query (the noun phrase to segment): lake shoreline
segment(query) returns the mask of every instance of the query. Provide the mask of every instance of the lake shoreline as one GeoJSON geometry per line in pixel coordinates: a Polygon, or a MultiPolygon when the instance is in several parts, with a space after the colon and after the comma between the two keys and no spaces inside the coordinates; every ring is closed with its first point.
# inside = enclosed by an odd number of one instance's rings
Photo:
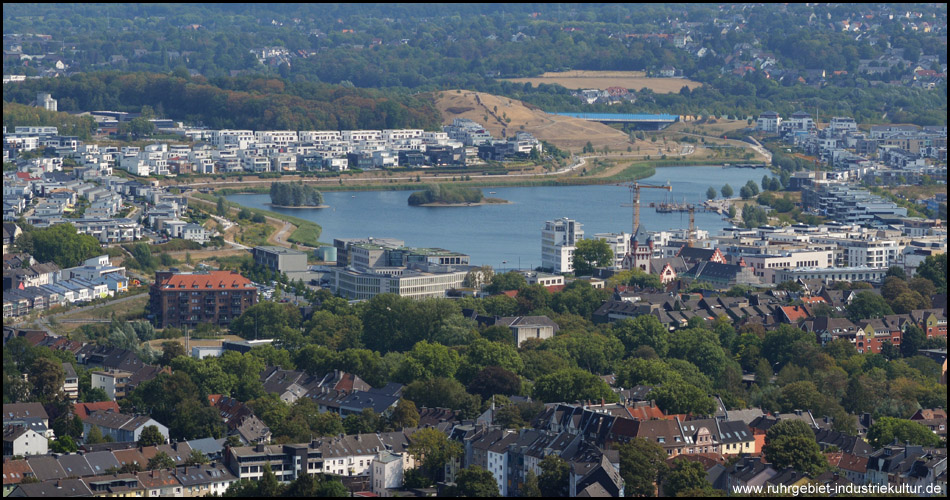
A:
{"type": "Polygon", "coordinates": [[[267,205],[275,208],[298,209],[319,209],[330,208],[330,205],[304,205],[296,206],[282,205],[271,203],[267,203],[267,205]]]}
{"type": "Polygon", "coordinates": [[[408,206],[429,207],[465,207],[472,206],[495,205],[514,204],[511,201],[498,199],[498,201],[485,201],[474,203],[441,203],[437,202],[418,205],[410,205],[408,206]]]}

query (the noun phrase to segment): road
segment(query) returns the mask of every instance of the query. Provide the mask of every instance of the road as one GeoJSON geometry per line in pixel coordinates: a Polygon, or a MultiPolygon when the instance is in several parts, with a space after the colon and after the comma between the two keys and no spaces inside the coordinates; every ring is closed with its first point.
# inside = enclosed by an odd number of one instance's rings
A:
{"type": "Polygon", "coordinates": [[[755,144],[751,146],[752,149],[761,154],[766,158],[766,163],[771,165],[772,156],[771,152],[764,148],[754,137],[748,136],[748,140],[749,139],[755,144]]]}

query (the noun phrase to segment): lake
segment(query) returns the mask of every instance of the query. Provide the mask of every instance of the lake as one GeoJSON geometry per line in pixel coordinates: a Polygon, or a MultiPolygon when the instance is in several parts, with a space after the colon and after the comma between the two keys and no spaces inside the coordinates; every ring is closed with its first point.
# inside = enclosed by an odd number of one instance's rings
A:
{"type": "MultiPolygon", "coordinates": [[[[268,194],[236,194],[227,196],[228,200],[245,206],[270,210],[314,221],[322,227],[320,241],[330,243],[334,238],[385,237],[404,240],[408,247],[437,247],[468,254],[473,265],[490,265],[495,268],[535,268],[541,264],[541,231],[545,221],[568,217],[582,223],[586,238],[604,232],[631,232],[633,210],[630,206],[632,195],[627,187],[608,185],[579,186],[482,188],[484,195],[508,200],[513,203],[464,207],[409,207],[407,200],[412,191],[335,191],[323,193],[325,209],[299,209],[271,208],[268,194]]],[[[656,189],[641,189],[641,231],[653,231],[687,228],[689,220],[688,213],[657,213],[648,203],[668,201],[699,203],[703,201],[708,187],[713,186],[717,191],[728,182],[736,193],[750,178],[758,183],[769,170],[713,167],[665,167],[656,169],[656,175],[640,181],[650,184],[671,184],[672,192],[656,189]]],[[[696,212],[696,227],[716,234],[728,224],[716,213],[696,212]]]]}

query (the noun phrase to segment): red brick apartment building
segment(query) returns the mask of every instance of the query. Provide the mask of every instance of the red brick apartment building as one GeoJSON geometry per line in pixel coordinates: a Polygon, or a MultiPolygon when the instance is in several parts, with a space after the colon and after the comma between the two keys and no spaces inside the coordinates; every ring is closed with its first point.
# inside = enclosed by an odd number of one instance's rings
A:
{"type": "Polygon", "coordinates": [[[258,290],[250,281],[236,272],[224,271],[214,271],[198,273],[179,273],[171,271],[157,271],[155,281],[150,290],[150,304],[156,327],[163,328],[172,326],[193,328],[200,323],[210,323],[215,325],[226,326],[250,307],[257,303],[258,290]]]}

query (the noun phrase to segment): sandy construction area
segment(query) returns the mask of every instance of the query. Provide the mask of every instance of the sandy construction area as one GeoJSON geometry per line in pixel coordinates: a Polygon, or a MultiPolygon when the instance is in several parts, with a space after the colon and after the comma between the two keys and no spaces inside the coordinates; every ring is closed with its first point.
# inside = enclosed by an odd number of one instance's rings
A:
{"type": "Polygon", "coordinates": [[[644,72],[636,71],[582,71],[578,70],[565,72],[549,72],[536,77],[504,79],[511,82],[524,83],[529,82],[536,86],[542,83],[551,84],[558,84],[568,89],[597,89],[604,90],[610,87],[618,87],[635,90],[647,88],[656,93],[670,93],[679,92],[684,85],[688,86],[691,90],[701,86],[701,83],[682,78],[650,78],[645,76],[644,72]]]}

